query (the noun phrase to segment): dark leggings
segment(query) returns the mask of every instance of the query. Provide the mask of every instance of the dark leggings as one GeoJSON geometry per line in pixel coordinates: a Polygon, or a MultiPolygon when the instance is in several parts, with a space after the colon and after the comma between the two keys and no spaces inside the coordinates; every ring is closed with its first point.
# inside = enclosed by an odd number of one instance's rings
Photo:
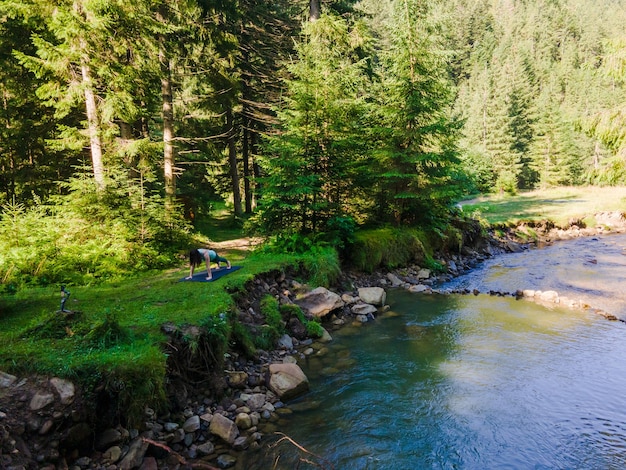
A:
{"type": "Polygon", "coordinates": [[[221,263],[228,263],[227,259],[220,256],[216,253],[215,257],[211,259],[212,262],[221,263]]]}

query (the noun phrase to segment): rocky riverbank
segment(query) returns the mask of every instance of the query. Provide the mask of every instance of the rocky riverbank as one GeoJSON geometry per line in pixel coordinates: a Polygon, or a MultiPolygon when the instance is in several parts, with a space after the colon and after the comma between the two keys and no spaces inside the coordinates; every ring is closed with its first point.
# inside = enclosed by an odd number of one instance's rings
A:
{"type": "MultiPolygon", "coordinates": [[[[283,272],[268,273],[252,281],[245,297],[239,299],[239,321],[252,326],[262,321],[258,307],[260,299],[269,293],[281,302],[298,304],[308,315],[320,318],[325,329],[322,338],[309,338],[303,324],[294,317],[285,322],[288,333],[281,338],[274,351],[261,351],[252,359],[232,350],[225,356],[224,373],[207,384],[192,383],[179,377],[170,377],[168,390],[171,411],[162,415],[146,407],[143,423],[131,429],[120,425],[103,429],[93,429],[90,409],[81,391],[71,381],[42,377],[17,377],[0,372],[0,468],[11,470],[35,469],[58,470],[104,469],[109,470],[126,469],[241,468],[242,455],[259,449],[264,435],[280,431],[279,422],[291,414],[288,400],[308,390],[308,380],[299,365],[309,359],[323,356],[326,342],[331,341],[333,331],[348,323],[366,323],[385,310],[385,288],[402,288],[418,293],[450,294],[435,288],[438,284],[471,269],[485,259],[501,253],[526,249],[526,240],[519,236],[524,226],[509,231],[498,239],[491,237],[473,237],[456,253],[441,253],[436,257],[445,270],[437,275],[423,266],[411,266],[389,272],[382,271],[369,274],[345,272],[340,283],[341,289],[316,289],[311,291],[283,272]]],[[[592,229],[582,228],[574,222],[568,229],[533,225],[537,243],[548,243],[554,240],[626,230],[623,215],[608,217],[612,225],[603,223],[592,229]]],[[[490,295],[509,295],[546,302],[561,302],[577,308],[589,307],[561,297],[555,292],[518,291],[513,293],[489,292],[490,295]]],[[[173,337],[179,332],[174,325],[163,325],[164,331],[173,337]]],[[[475,295],[479,292],[460,291],[454,293],[475,295]]]]}

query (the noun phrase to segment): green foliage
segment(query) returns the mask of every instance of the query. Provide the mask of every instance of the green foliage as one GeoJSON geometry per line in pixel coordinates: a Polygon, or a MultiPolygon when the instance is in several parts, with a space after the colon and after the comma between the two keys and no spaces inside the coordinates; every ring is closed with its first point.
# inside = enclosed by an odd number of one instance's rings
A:
{"type": "Polygon", "coordinates": [[[120,345],[129,344],[135,339],[130,329],[119,324],[115,314],[109,312],[105,315],[105,319],[93,326],[89,332],[84,336],[82,341],[85,347],[94,347],[100,349],[106,349],[120,345]]]}
{"type": "Polygon", "coordinates": [[[263,253],[284,253],[301,255],[303,254],[317,249],[318,245],[318,237],[313,235],[305,235],[298,233],[294,233],[284,232],[269,238],[268,241],[259,249],[263,253]]]}
{"type": "Polygon", "coordinates": [[[165,385],[165,379],[166,375],[164,355],[158,348],[138,348],[134,345],[130,345],[128,349],[119,349],[101,357],[99,363],[102,368],[99,372],[105,380],[105,389],[115,401],[119,415],[124,418],[129,426],[137,426],[144,417],[145,406],[148,406],[156,410],[164,410],[166,406],[165,385]],[[123,360],[123,358],[132,358],[132,360],[123,360]]]}
{"type": "Polygon", "coordinates": [[[306,330],[308,335],[314,338],[319,338],[323,336],[323,328],[320,323],[316,320],[309,320],[305,322],[305,324],[306,330]]]}
{"type": "Polygon", "coordinates": [[[505,6],[482,1],[469,5],[461,0],[453,0],[440,4],[445,26],[442,31],[452,52],[453,71],[458,90],[455,109],[465,121],[463,146],[467,153],[465,160],[483,190],[513,194],[518,190],[581,183],[583,174],[587,174],[589,182],[601,182],[603,170],[616,176],[610,163],[611,157],[620,155],[620,146],[625,142],[623,129],[624,61],[623,47],[625,11],[623,1],[618,8],[612,2],[581,0],[513,2],[505,6]]]}
{"type": "Polygon", "coordinates": [[[447,206],[464,192],[460,183],[465,182],[459,163],[457,145],[461,123],[452,117],[453,91],[448,75],[439,39],[432,33],[440,27],[428,14],[429,4],[409,0],[389,3],[390,21],[386,21],[381,33],[388,42],[386,48],[378,53],[380,59],[378,73],[380,80],[376,85],[375,93],[377,104],[375,121],[379,123],[377,147],[371,173],[377,176],[372,180],[376,205],[375,220],[396,224],[423,224],[447,216],[447,206]]]}
{"type": "Polygon", "coordinates": [[[384,229],[366,230],[359,231],[355,235],[355,240],[350,249],[349,261],[352,266],[364,272],[372,272],[379,267],[394,268],[407,265],[411,263],[422,263],[426,257],[425,248],[418,231],[414,229],[402,229],[382,228],[384,229]]]}
{"type": "Polygon", "coordinates": [[[254,337],[254,343],[259,347],[266,350],[271,349],[275,346],[276,342],[279,338],[285,332],[283,320],[279,308],[279,301],[270,295],[267,295],[261,300],[260,307],[261,312],[265,319],[266,324],[262,326],[260,333],[254,337]]]}
{"type": "Polygon", "coordinates": [[[367,90],[369,86],[368,63],[361,56],[369,41],[364,29],[346,19],[324,14],[320,19],[305,25],[301,42],[297,43],[298,60],[291,62],[289,69],[293,77],[289,82],[285,104],[277,111],[282,131],[268,140],[266,148],[267,156],[260,161],[266,173],[262,180],[263,196],[259,202],[259,214],[256,219],[258,228],[266,235],[284,231],[307,234],[324,232],[336,233],[338,220],[357,212],[355,197],[362,191],[363,170],[367,168],[369,142],[362,137],[369,127],[367,90]]]}
{"type": "Polygon", "coordinates": [[[312,285],[329,287],[335,284],[341,273],[341,266],[338,253],[333,247],[319,247],[308,252],[301,256],[301,266],[308,277],[308,282],[312,285]]]}
{"type": "Polygon", "coordinates": [[[297,317],[300,321],[305,327],[308,335],[314,338],[318,338],[323,336],[323,328],[319,322],[320,321],[316,318],[310,320],[306,318],[302,310],[298,305],[294,304],[284,304],[280,306],[280,311],[283,318],[289,318],[293,316],[297,317]]]}
{"type": "Polygon", "coordinates": [[[232,324],[231,339],[230,337],[231,342],[239,347],[247,357],[253,357],[258,347],[265,349],[270,349],[271,344],[268,345],[263,342],[264,338],[259,335],[255,335],[249,330],[247,326],[235,320],[232,324]]]}
{"type": "Polygon", "coordinates": [[[211,352],[215,366],[222,367],[224,355],[227,352],[230,339],[232,334],[234,339],[241,341],[244,348],[249,344],[246,340],[245,336],[240,329],[234,330],[235,326],[240,324],[235,321],[230,321],[227,314],[223,313],[215,313],[206,316],[199,324],[204,329],[208,348],[211,352]]]}
{"type": "Polygon", "coordinates": [[[616,186],[626,184],[626,161],[622,156],[617,156],[605,160],[601,167],[592,169],[585,175],[586,181],[590,184],[594,184],[600,186],[616,186]]]}
{"type": "Polygon", "coordinates": [[[121,278],[135,272],[170,266],[177,260],[177,254],[181,247],[188,244],[189,237],[186,224],[165,216],[161,199],[149,193],[147,188],[139,186],[120,172],[115,179],[111,179],[104,193],[97,192],[92,182],[84,179],[71,180],[69,195],[52,198],[48,203],[39,203],[27,209],[22,203],[4,205],[0,220],[0,249],[4,254],[0,259],[0,275],[4,286],[14,286],[62,284],[83,284],[121,278]]]}
{"type": "Polygon", "coordinates": [[[424,267],[436,274],[439,274],[447,272],[447,268],[441,263],[439,261],[435,260],[430,257],[426,257],[424,261],[424,267]]]}
{"type": "Polygon", "coordinates": [[[262,255],[279,255],[289,254],[296,255],[297,260],[311,284],[319,286],[331,286],[337,280],[341,272],[341,268],[338,251],[327,242],[323,241],[327,234],[321,234],[317,236],[311,236],[295,233],[272,236],[263,246],[258,249],[258,253],[262,255]]]}
{"type": "Polygon", "coordinates": [[[282,317],[279,310],[279,303],[277,299],[272,296],[268,294],[261,300],[260,307],[261,313],[264,315],[266,323],[271,327],[276,329],[280,329],[282,322],[282,317]]]}
{"type": "Polygon", "coordinates": [[[329,219],[327,226],[327,231],[323,235],[323,239],[336,249],[340,250],[351,244],[354,240],[354,236],[357,226],[355,219],[349,216],[336,216],[329,219]]]}

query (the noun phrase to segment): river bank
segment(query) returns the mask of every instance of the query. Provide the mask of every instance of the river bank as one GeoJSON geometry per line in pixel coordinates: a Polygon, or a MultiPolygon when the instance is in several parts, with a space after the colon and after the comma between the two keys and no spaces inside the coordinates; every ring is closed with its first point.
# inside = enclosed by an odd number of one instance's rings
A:
{"type": "MultiPolygon", "coordinates": [[[[290,398],[271,386],[272,364],[286,364],[294,370],[300,360],[323,355],[328,336],[319,341],[307,336],[301,325],[294,321],[288,326],[289,334],[282,338],[276,351],[260,351],[255,358],[247,358],[237,351],[229,351],[225,363],[225,374],[210,384],[197,383],[177,377],[170,377],[169,396],[171,410],[168,414],[147,409],[142,427],[128,429],[123,426],[93,431],[85,420],[84,402],[81,392],[70,382],[57,379],[13,377],[5,373],[0,381],[4,390],[0,418],[3,468],[14,469],[44,468],[48,470],[101,468],[107,470],[141,468],[238,468],[238,456],[243,452],[249,453],[259,449],[264,435],[280,431],[275,424],[292,411],[286,406],[290,398]],[[222,400],[211,399],[216,389],[221,390],[222,400]]],[[[445,273],[435,274],[421,266],[411,266],[389,272],[362,273],[344,272],[335,297],[324,294],[327,310],[307,307],[322,319],[322,324],[329,334],[346,324],[365,323],[384,310],[384,299],[361,299],[359,289],[398,287],[414,292],[431,291],[438,284],[470,270],[478,264],[498,254],[526,249],[525,241],[512,230],[504,236],[475,239],[456,253],[438,254],[437,259],[447,268],[445,273]]],[[[276,272],[255,279],[239,302],[240,321],[255,324],[258,301],[268,293],[285,303],[297,303],[308,290],[288,274],[276,272]]],[[[574,227],[567,230],[545,224],[546,229],[535,243],[541,244],[568,237],[588,236],[623,230],[623,227],[601,225],[593,229],[574,227]]]]}

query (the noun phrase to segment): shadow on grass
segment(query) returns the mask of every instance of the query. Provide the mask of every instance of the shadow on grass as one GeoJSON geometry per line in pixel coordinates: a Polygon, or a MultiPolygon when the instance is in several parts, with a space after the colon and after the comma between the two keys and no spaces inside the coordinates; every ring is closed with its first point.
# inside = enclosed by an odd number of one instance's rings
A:
{"type": "Polygon", "coordinates": [[[511,221],[523,219],[530,220],[544,219],[551,216],[555,209],[552,206],[559,206],[564,207],[568,205],[576,205],[583,201],[578,196],[568,196],[557,198],[546,198],[534,196],[524,196],[509,199],[484,201],[474,204],[465,204],[464,211],[469,214],[475,211],[479,211],[481,215],[491,223],[505,223],[511,221]]]}
{"type": "Polygon", "coordinates": [[[196,220],[194,225],[196,230],[207,237],[212,241],[219,242],[235,239],[242,237],[242,221],[236,219],[231,210],[222,202],[216,203],[214,208],[209,216],[196,220]]]}
{"type": "Polygon", "coordinates": [[[22,325],[32,317],[36,317],[43,312],[52,314],[60,309],[60,303],[61,299],[56,288],[50,288],[50,294],[39,295],[28,298],[24,298],[20,296],[8,296],[0,300],[0,320],[5,330],[10,329],[17,325],[22,325]]]}

